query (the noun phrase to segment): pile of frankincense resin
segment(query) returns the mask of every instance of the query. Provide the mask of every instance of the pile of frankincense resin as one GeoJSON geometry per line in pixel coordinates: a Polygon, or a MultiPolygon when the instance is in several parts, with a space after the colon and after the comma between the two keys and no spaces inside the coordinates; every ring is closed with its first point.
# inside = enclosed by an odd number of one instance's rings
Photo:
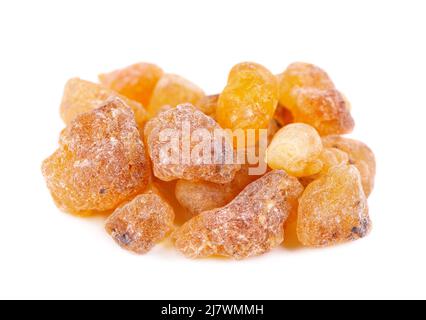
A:
{"type": "Polygon", "coordinates": [[[181,76],[167,73],[154,64],[141,63],[100,75],[98,84],[76,78],[67,81],[60,109],[66,128],[60,133],[58,149],[42,163],[42,171],[52,196],[58,207],[66,212],[82,217],[104,215],[106,232],[123,248],[141,254],[148,252],[157,244],[168,238],[178,251],[191,258],[219,256],[241,259],[262,254],[285,243],[289,236],[301,246],[324,247],[358,239],[367,235],[371,228],[367,200],[373,188],[375,175],[375,159],[371,150],[364,143],[342,136],[351,132],[354,127],[350,104],[344,95],[338,91],[327,73],[318,67],[307,63],[293,63],[281,74],[275,75],[263,66],[255,63],[246,62],[235,65],[230,72],[224,90],[218,94],[208,95],[196,85],[181,76]]]}

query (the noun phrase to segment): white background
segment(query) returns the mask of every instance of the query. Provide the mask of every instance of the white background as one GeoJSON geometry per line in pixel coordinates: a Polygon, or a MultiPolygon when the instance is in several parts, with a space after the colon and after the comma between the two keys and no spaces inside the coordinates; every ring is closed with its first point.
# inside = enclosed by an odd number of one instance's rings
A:
{"type": "Polygon", "coordinates": [[[255,298],[426,298],[426,208],[425,168],[426,62],[426,9],[424,1],[177,1],[0,1],[0,105],[1,111],[0,206],[0,298],[255,298]],[[63,127],[58,110],[64,84],[68,78],[76,76],[95,81],[97,74],[140,61],[155,62],[168,72],[178,73],[197,83],[209,93],[219,92],[225,84],[227,73],[234,64],[246,60],[262,63],[274,72],[281,72],[293,61],[313,62],[327,70],[337,85],[350,99],[357,124],[353,136],[368,143],[376,153],[378,165],[376,188],[369,200],[374,229],[370,236],[360,241],[328,249],[290,251],[280,248],[264,256],[240,262],[221,260],[190,261],[182,257],[170,247],[161,245],[145,256],[132,255],[116,246],[103,230],[102,219],[80,219],[60,212],[53,204],[40,171],[41,161],[56,149],[59,132],[63,127]]]}

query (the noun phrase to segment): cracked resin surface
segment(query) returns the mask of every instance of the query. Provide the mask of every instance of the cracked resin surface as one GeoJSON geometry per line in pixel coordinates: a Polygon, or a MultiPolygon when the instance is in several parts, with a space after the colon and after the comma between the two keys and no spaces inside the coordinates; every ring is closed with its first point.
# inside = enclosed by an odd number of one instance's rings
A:
{"type": "Polygon", "coordinates": [[[228,205],[222,208],[201,213],[190,220],[179,229],[174,235],[176,248],[188,257],[195,258],[216,255],[230,257],[236,259],[241,259],[262,254],[283,242],[283,225],[301,193],[303,189],[297,179],[288,175],[283,171],[275,170],[250,184],[228,205]]]}
{"type": "Polygon", "coordinates": [[[301,122],[306,123],[314,127],[321,135],[339,134],[350,133],[355,125],[350,113],[350,106],[347,100],[335,87],[328,75],[321,69],[311,64],[297,62],[290,65],[283,73],[278,76],[279,86],[279,100],[281,105],[290,110],[295,122],[301,122]]]}
{"type": "Polygon", "coordinates": [[[240,165],[234,164],[227,164],[227,155],[233,155],[233,148],[229,140],[223,139],[223,146],[219,148],[213,136],[214,131],[220,132],[225,136],[227,135],[214,120],[192,106],[188,104],[184,104],[172,109],[161,113],[146,124],[145,131],[145,137],[148,147],[149,152],[153,165],[154,175],[158,178],[164,181],[170,181],[178,179],[210,181],[216,183],[230,183],[234,178],[236,172],[240,169],[240,165]],[[208,137],[208,141],[207,148],[200,148],[200,142],[193,137],[198,135],[192,133],[198,130],[201,135],[208,137]],[[191,135],[186,134],[185,127],[190,128],[191,135]]]}
{"type": "Polygon", "coordinates": [[[116,209],[114,213],[109,217],[106,223],[105,228],[108,233],[122,248],[141,254],[148,252],[157,243],[163,240],[173,228],[174,214],[172,207],[167,204],[159,195],[151,191],[138,196],[128,203],[116,209]]]}
{"type": "Polygon", "coordinates": [[[180,76],[172,74],[164,74],[157,83],[153,92],[148,108],[149,116],[155,116],[165,106],[175,107],[180,104],[189,103],[196,106],[200,100],[205,96],[203,90],[193,83],[186,79],[180,76]]]}
{"type": "Polygon", "coordinates": [[[78,116],[63,130],[60,136],[59,147],[54,154],[43,162],[42,169],[48,187],[58,206],[68,212],[79,214],[87,214],[115,209],[119,204],[131,198],[145,189],[149,181],[150,170],[143,143],[140,137],[132,112],[120,99],[116,98],[107,102],[104,106],[78,116]]]}
{"type": "Polygon", "coordinates": [[[327,174],[314,181],[307,186],[302,196],[299,200],[297,234],[301,243],[306,246],[321,247],[358,239],[367,235],[370,229],[370,219],[368,213],[367,199],[362,188],[360,175],[358,170],[355,166],[347,165],[342,165],[330,169],[327,174]]]}
{"type": "Polygon", "coordinates": [[[99,79],[102,85],[115,91],[130,99],[140,102],[142,105],[147,106],[150,101],[152,93],[157,83],[163,74],[163,70],[154,64],[146,63],[137,63],[139,64],[134,64],[122,69],[99,75],[99,79]]]}
{"type": "Polygon", "coordinates": [[[376,172],[376,163],[374,154],[368,146],[362,142],[355,140],[339,136],[327,136],[322,139],[324,146],[329,147],[335,148],[344,152],[348,154],[349,158],[348,160],[349,164],[356,166],[359,171],[361,175],[362,183],[364,191],[368,198],[371,193],[374,187],[375,176],[376,172]]]}
{"type": "Polygon", "coordinates": [[[147,114],[143,106],[137,102],[120,95],[114,91],[97,84],[76,78],[72,78],[66,83],[60,109],[61,116],[65,123],[68,124],[80,114],[93,110],[101,106],[109,99],[118,97],[124,101],[132,110],[137,123],[141,127],[147,118],[147,114]]]}
{"type": "Polygon", "coordinates": [[[247,62],[238,64],[232,68],[229,75],[227,84],[223,91],[220,95],[216,112],[216,118],[218,122],[223,128],[236,129],[267,129],[270,122],[274,115],[278,100],[278,89],[276,77],[271,72],[261,65],[254,63],[247,62]]]}

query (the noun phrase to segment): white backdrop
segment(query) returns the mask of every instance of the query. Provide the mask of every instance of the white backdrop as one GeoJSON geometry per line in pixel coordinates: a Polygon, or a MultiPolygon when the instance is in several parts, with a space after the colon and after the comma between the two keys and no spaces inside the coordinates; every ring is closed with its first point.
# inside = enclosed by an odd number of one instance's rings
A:
{"type": "Polygon", "coordinates": [[[0,230],[0,298],[270,298],[426,298],[426,261],[425,156],[426,28],[425,1],[159,1],[18,1],[0,1],[0,84],[1,132],[0,185],[1,203],[0,230]],[[374,223],[373,233],[363,240],[329,249],[289,251],[279,248],[264,256],[240,262],[221,260],[188,261],[168,246],[161,245],[145,256],[135,256],[119,248],[105,233],[101,219],[80,219],[60,212],[53,204],[40,171],[41,161],[56,149],[59,131],[64,127],[57,111],[66,79],[76,76],[95,81],[97,74],[140,61],[155,62],[168,72],[180,74],[195,82],[209,93],[217,93],[223,88],[229,70],[236,63],[248,60],[262,63],[275,73],[282,72],[292,61],[307,61],[321,66],[330,74],[337,85],[350,99],[357,124],[353,136],[368,143],[376,153],[378,165],[376,188],[370,199],[370,213],[374,223]]]}

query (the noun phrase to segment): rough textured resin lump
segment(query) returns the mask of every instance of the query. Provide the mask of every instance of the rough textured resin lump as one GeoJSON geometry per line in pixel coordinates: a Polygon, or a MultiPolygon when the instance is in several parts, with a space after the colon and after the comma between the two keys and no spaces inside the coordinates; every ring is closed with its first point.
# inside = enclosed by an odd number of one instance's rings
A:
{"type": "Polygon", "coordinates": [[[267,150],[267,162],[270,167],[274,169],[281,169],[286,170],[289,174],[299,177],[312,175],[319,172],[322,168],[322,164],[319,158],[322,151],[322,144],[321,139],[315,129],[308,125],[300,123],[295,123],[286,126],[279,130],[275,135],[267,150]]]}
{"type": "Polygon", "coordinates": [[[349,163],[356,166],[359,171],[361,175],[362,183],[365,194],[368,196],[370,195],[374,187],[374,183],[376,171],[376,166],[375,157],[372,151],[368,146],[363,143],[359,141],[339,136],[327,136],[322,139],[324,146],[338,149],[348,154],[349,158],[349,163]]]}
{"type": "Polygon", "coordinates": [[[214,120],[188,104],[184,104],[170,110],[164,111],[147,123],[145,129],[145,138],[147,142],[149,152],[153,165],[154,175],[158,178],[164,181],[170,181],[178,179],[210,181],[216,183],[227,183],[233,180],[240,166],[232,163],[233,149],[232,145],[228,139],[222,139],[222,147],[218,147],[214,138],[214,132],[222,132],[223,137],[227,136],[220,127],[214,120]],[[201,134],[209,139],[207,144],[202,144],[202,149],[198,139],[195,139],[197,130],[201,134]],[[228,164],[228,155],[231,155],[230,164],[228,164]]]}
{"type": "Polygon", "coordinates": [[[367,199],[362,188],[360,175],[358,170],[355,166],[347,165],[343,165],[331,168],[327,174],[314,181],[307,186],[302,196],[299,200],[297,233],[300,241],[303,245],[316,247],[327,246],[361,238],[367,235],[370,229],[370,219],[368,213],[367,199]]]}
{"type": "Polygon", "coordinates": [[[73,78],[68,81],[65,87],[60,109],[61,116],[66,124],[70,123],[75,117],[81,114],[97,108],[101,106],[109,99],[118,97],[124,101],[133,111],[137,124],[141,126],[143,125],[147,118],[147,113],[141,104],[137,102],[120,95],[114,91],[94,83],[76,78],[73,78]]]}
{"type": "Polygon", "coordinates": [[[289,65],[285,71],[282,74],[278,75],[279,83],[279,101],[285,106],[293,104],[293,90],[296,88],[315,88],[321,90],[327,90],[336,88],[334,84],[327,73],[320,68],[312,64],[300,62],[296,62],[289,65]]]}
{"type": "Polygon", "coordinates": [[[269,173],[247,186],[231,203],[224,207],[210,211],[203,212],[190,220],[179,229],[174,235],[176,248],[188,257],[194,258],[218,255],[237,259],[241,259],[262,254],[283,242],[283,225],[301,193],[303,189],[296,178],[287,175],[284,171],[276,170],[269,173]]]}
{"type": "Polygon", "coordinates": [[[321,69],[311,64],[303,63],[293,63],[278,77],[279,83],[279,100],[281,105],[290,110],[295,122],[301,122],[306,123],[314,127],[321,135],[339,134],[350,133],[355,125],[350,113],[350,105],[346,99],[335,87],[328,75],[321,69]]]}
{"type": "Polygon", "coordinates": [[[193,105],[197,105],[205,95],[202,89],[188,80],[180,76],[172,74],[164,74],[157,83],[152,95],[148,108],[150,116],[155,116],[164,106],[176,107],[178,104],[189,103],[193,105]]]}
{"type": "Polygon", "coordinates": [[[141,254],[148,252],[155,244],[163,240],[173,228],[174,213],[172,208],[158,195],[151,191],[138,196],[128,203],[116,209],[114,213],[108,218],[105,228],[108,233],[122,248],[141,254]]]}
{"type": "Polygon", "coordinates": [[[278,89],[276,77],[268,70],[259,64],[246,62],[238,64],[232,68],[228,77],[228,83],[220,95],[216,112],[216,118],[218,122],[223,128],[236,129],[267,129],[270,122],[274,115],[278,100],[278,89]]]}
{"type": "Polygon", "coordinates": [[[143,105],[148,106],[153,91],[157,83],[163,74],[163,70],[154,64],[146,63],[138,63],[116,71],[99,75],[99,79],[102,84],[103,85],[119,93],[128,98],[139,102],[143,105]]]}
{"type": "Polygon", "coordinates": [[[51,193],[58,206],[66,211],[77,214],[89,214],[95,212],[113,210],[122,202],[128,200],[144,190],[147,186],[150,173],[150,169],[146,156],[144,146],[139,134],[132,112],[120,99],[116,98],[107,102],[104,106],[78,116],[62,132],[60,138],[60,147],[55,153],[43,162],[42,170],[51,193]]]}

